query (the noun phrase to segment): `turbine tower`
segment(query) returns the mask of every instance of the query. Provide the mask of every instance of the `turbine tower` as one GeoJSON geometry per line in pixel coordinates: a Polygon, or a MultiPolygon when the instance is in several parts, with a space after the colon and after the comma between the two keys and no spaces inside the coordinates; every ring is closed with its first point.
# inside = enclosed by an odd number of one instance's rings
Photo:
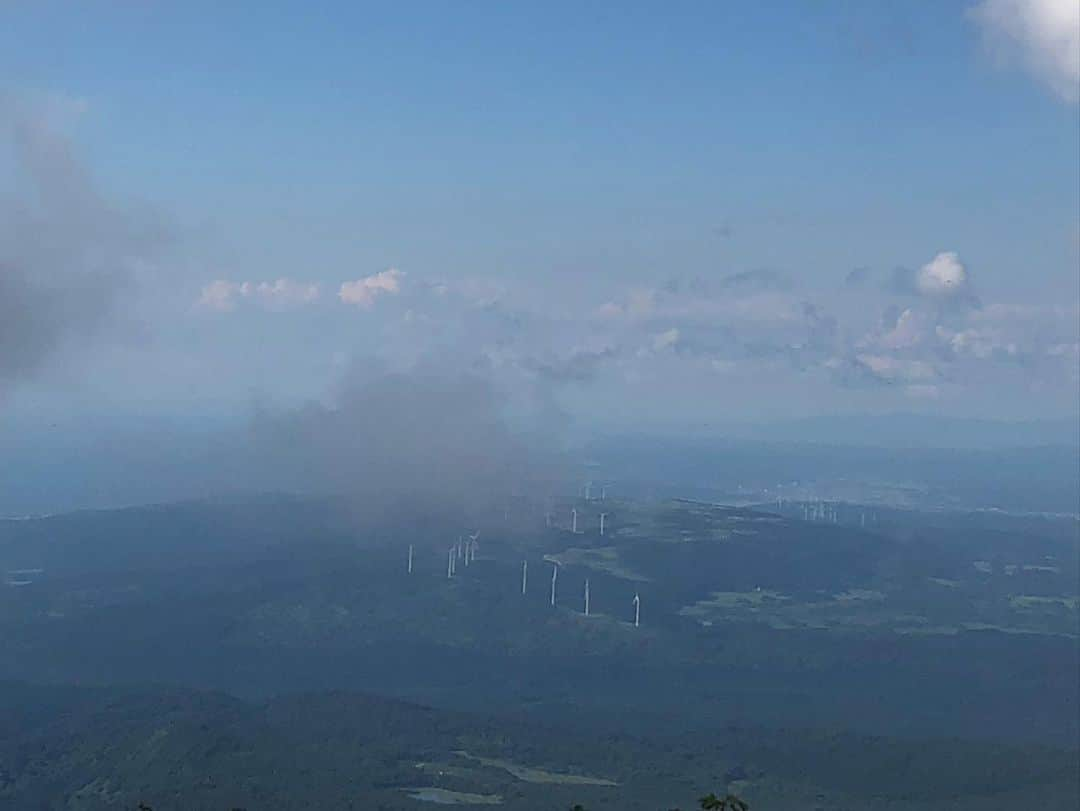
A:
{"type": "Polygon", "coordinates": [[[584,497],[586,501],[591,500],[591,493],[592,481],[587,481],[584,487],[584,497]]]}
{"type": "Polygon", "coordinates": [[[528,564],[527,560],[524,560],[522,566],[521,591],[522,596],[526,594],[527,586],[528,564]]]}
{"type": "Polygon", "coordinates": [[[634,607],[634,627],[638,628],[640,624],[640,595],[636,592],[632,603],[634,607]]]}
{"type": "Polygon", "coordinates": [[[552,607],[556,606],[556,589],[558,570],[558,563],[552,561],[553,565],[553,569],[551,583],[551,590],[550,603],[552,607]]]}
{"type": "Polygon", "coordinates": [[[605,520],[607,513],[600,512],[599,516],[600,526],[599,525],[600,532],[600,536],[603,537],[605,533],[605,520]]]}
{"type": "Polygon", "coordinates": [[[586,577],[584,588],[584,616],[588,617],[590,614],[590,588],[589,579],[586,577]]]}
{"type": "Polygon", "coordinates": [[[448,552],[448,560],[447,577],[448,579],[452,578],[454,570],[455,551],[453,545],[448,552]]]}
{"type": "Polygon", "coordinates": [[[572,534],[577,534],[577,518],[578,516],[576,508],[572,508],[571,513],[571,530],[572,534]]]}
{"type": "Polygon", "coordinates": [[[407,573],[412,575],[413,567],[414,547],[411,543],[408,547],[407,573]]]}

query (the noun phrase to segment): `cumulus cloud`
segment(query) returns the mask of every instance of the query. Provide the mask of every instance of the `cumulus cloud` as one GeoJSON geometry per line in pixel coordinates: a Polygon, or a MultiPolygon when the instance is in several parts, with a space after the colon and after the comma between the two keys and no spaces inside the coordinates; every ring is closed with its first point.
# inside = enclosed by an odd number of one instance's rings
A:
{"type": "Polygon", "coordinates": [[[366,308],[371,307],[377,298],[383,295],[393,295],[400,292],[403,273],[395,268],[391,268],[379,273],[353,281],[347,281],[340,286],[338,296],[342,302],[366,308]]]}
{"type": "MultiPolygon", "coordinates": [[[[943,392],[990,391],[1002,386],[1074,386],[1079,372],[1071,347],[1078,344],[1080,314],[1075,305],[1054,307],[993,303],[983,306],[975,296],[970,272],[955,252],[941,252],[915,271],[895,270],[889,289],[908,295],[907,303],[886,305],[878,325],[835,344],[835,353],[822,365],[842,385],[894,385],[903,388],[907,396],[943,396],[943,392]]],[[[859,294],[862,305],[868,305],[867,292],[859,294]]]]}
{"type": "Polygon", "coordinates": [[[902,266],[894,267],[885,286],[890,291],[897,294],[917,297],[936,302],[943,306],[978,306],[978,299],[968,270],[956,252],[944,251],[937,254],[917,270],[902,266]]]}
{"type": "Polygon", "coordinates": [[[988,44],[1003,59],[1021,61],[1029,71],[1047,84],[1061,99],[1074,104],[1080,99],[1080,4],[1075,0],[983,0],[970,9],[970,16],[980,28],[988,44]]]}
{"type": "Polygon", "coordinates": [[[916,281],[918,289],[923,295],[938,297],[956,296],[966,292],[968,285],[968,273],[956,252],[941,252],[920,268],[916,281]]]}
{"type": "Polygon", "coordinates": [[[890,311],[886,321],[892,321],[892,326],[884,332],[876,342],[881,347],[890,350],[910,349],[917,346],[925,340],[927,336],[932,334],[934,326],[933,320],[928,314],[907,307],[892,320],[890,311]]]}
{"type": "Polygon", "coordinates": [[[201,308],[222,312],[229,312],[235,309],[239,300],[247,299],[257,301],[268,310],[286,310],[314,302],[321,296],[319,284],[300,282],[284,278],[271,282],[238,282],[220,279],[209,283],[202,288],[198,304],[201,308]]]}
{"type": "Polygon", "coordinates": [[[80,103],[38,105],[0,93],[0,169],[9,169],[11,181],[0,195],[0,390],[29,379],[62,352],[103,333],[122,296],[139,274],[147,272],[166,239],[161,225],[151,216],[123,209],[108,201],[98,190],[89,170],[78,158],[73,144],[57,123],[79,116],[86,107],[80,103]]]}

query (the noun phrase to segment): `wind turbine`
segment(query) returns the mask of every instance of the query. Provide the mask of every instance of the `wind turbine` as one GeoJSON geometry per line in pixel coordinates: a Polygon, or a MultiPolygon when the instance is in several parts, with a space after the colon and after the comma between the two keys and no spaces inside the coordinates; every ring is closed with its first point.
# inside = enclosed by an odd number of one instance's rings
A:
{"type": "Polygon", "coordinates": [[[572,534],[577,534],[577,516],[578,516],[576,508],[572,508],[571,513],[571,530],[572,534]]]}
{"type": "Polygon", "coordinates": [[[587,481],[584,487],[584,497],[586,501],[591,500],[591,493],[592,481],[587,481]]]}
{"type": "Polygon", "coordinates": [[[522,566],[521,592],[522,596],[526,594],[527,584],[528,564],[527,560],[524,560],[522,566]]]}
{"type": "Polygon", "coordinates": [[[551,583],[551,590],[550,603],[552,607],[556,606],[556,589],[558,570],[558,562],[552,561],[553,565],[553,569],[551,583]]]}
{"type": "Polygon", "coordinates": [[[452,578],[454,571],[455,551],[453,545],[448,552],[448,560],[447,577],[448,579],[452,578]]]}
{"type": "Polygon", "coordinates": [[[584,588],[584,616],[588,617],[590,614],[590,588],[589,579],[586,577],[584,588]]]}
{"type": "Polygon", "coordinates": [[[413,567],[414,547],[411,543],[408,547],[407,573],[412,575],[413,567]]]}
{"type": "Polygon", "coordinates": [[[607,487],[608,486],[604,485],[601,488],[601,501],[607,500],[606,499],[606,493],[607,487]]]}
{"type": "Polygon", "coordinates": [[[640,595],[636,592],[632,603],[634,607],[634,627],[638,628],[640,624],[640,595]]]}
{"type": "Polygon", "coordinates": [[[600,526],[599,525],[600,532],[600,536],[604,537],[605,531],[605,520],[607,513],[600,512],[599,516],[600,526]]]}

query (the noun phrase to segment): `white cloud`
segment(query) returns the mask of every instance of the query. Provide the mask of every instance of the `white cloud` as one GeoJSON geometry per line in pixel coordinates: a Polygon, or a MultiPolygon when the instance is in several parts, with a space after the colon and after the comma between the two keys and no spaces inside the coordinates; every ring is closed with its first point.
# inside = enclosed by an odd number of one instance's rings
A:
{"type": "Polygon", "coordinates": [[[930,326],[925,315],[908,308],[900,314],[893,328],[881,336],[879,342],[882,347],[891,350],[911,348],[923,342],[930,326]]]}
{"type": "Polygon", "coordinates": [[[919,270],[916,280],[917,287],[923,295],[943,297],[958,295],[966,291],[969,283],[968,273],[956,252],[940,252],[919,270]]]}
{"type": "Polygon", "coordinates": [[[971,9],[970,15],[981,28],[988,42],[1000,56],[1010,59],[1020,58],[1032,73],[1047,83],[1058,96],[1071,104],[1080,100],[1080,3],[1075,0],[983,0],[971,9]]]}
{"type": "Polygon", "coordinates": [[[404,274],[394,267],[379,273],[353,281],[347,281],[340,286],[338,297],[342,302],[367,308],[371,307],[377,297],[386,294],[394,295],[400,292],[400,280],[404,274]]]}
{"type": "Polygon", "coordinates": [[[298,282],[283,278],[270,283],[263,282],[256,285],[248,283],[244,285],[248,295],[253,295],[270,308],[278,309],[294,307],[313,302],[319,298],[320,292],[318,284],[298,282]]]}
{"type": "Polygon", "coordinates": [[[672,328],[654,336],[652,344],[654,351],[662,351],[672,348],[677,345],[680,339],[680,331],[676,328],[672,328]]]}
{"type": "Polygon", "coordinates": [[[220,312],[227,312],[235,308],[235,299],[239,294],[240,284],[224,280],[216,280],[202,287],[201,295],[198,302],[199,307],[220,312]]]}
{"type": "Polygon", "coordinates": [[[280,310],[293,308],[316,301],[320,294],[319,285],[314,283],[304,283],[282,278],[272,282],[238,282],[220,279],[203,286],[198,304],[201,308],[222,312],[233,311],[239,299],[255,299],[268,309],[280,310]]]}

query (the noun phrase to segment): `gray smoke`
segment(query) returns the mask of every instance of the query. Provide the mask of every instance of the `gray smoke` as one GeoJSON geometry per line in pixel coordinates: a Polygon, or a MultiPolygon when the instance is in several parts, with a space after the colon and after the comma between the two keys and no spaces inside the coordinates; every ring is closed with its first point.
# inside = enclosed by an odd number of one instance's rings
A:
{"type": "Polygon", "coordinates": [[[160,228],[111,207],[98,193],[86,168],[76,158],[70,140],[51,126],[47,115],[0,93],[0,190],[0,395],[15,384],[33,377],[58,353],[101,332],[138,264],[144,263],[161,241],[160,228]]]}
{"type": "Polygon", "coordinates": [[[368,522],[414,520],[420,515],[447,520],[469,520],[502,511],[509,504],[520,510],[541,503],[560,478],[561,463],[552,424],[542,415],[509,415],[507,401],[484,374],[426,363],[406,372],[390,372],[369,364],[357,364],[347,374],[332,405],[311,404],[295,410],[274,413],[262,408],[254,419],[251,438],[258,468],[277,473],[277,486],[294,491],[333,493],[347,498],[358,520],[368,522]]]}

